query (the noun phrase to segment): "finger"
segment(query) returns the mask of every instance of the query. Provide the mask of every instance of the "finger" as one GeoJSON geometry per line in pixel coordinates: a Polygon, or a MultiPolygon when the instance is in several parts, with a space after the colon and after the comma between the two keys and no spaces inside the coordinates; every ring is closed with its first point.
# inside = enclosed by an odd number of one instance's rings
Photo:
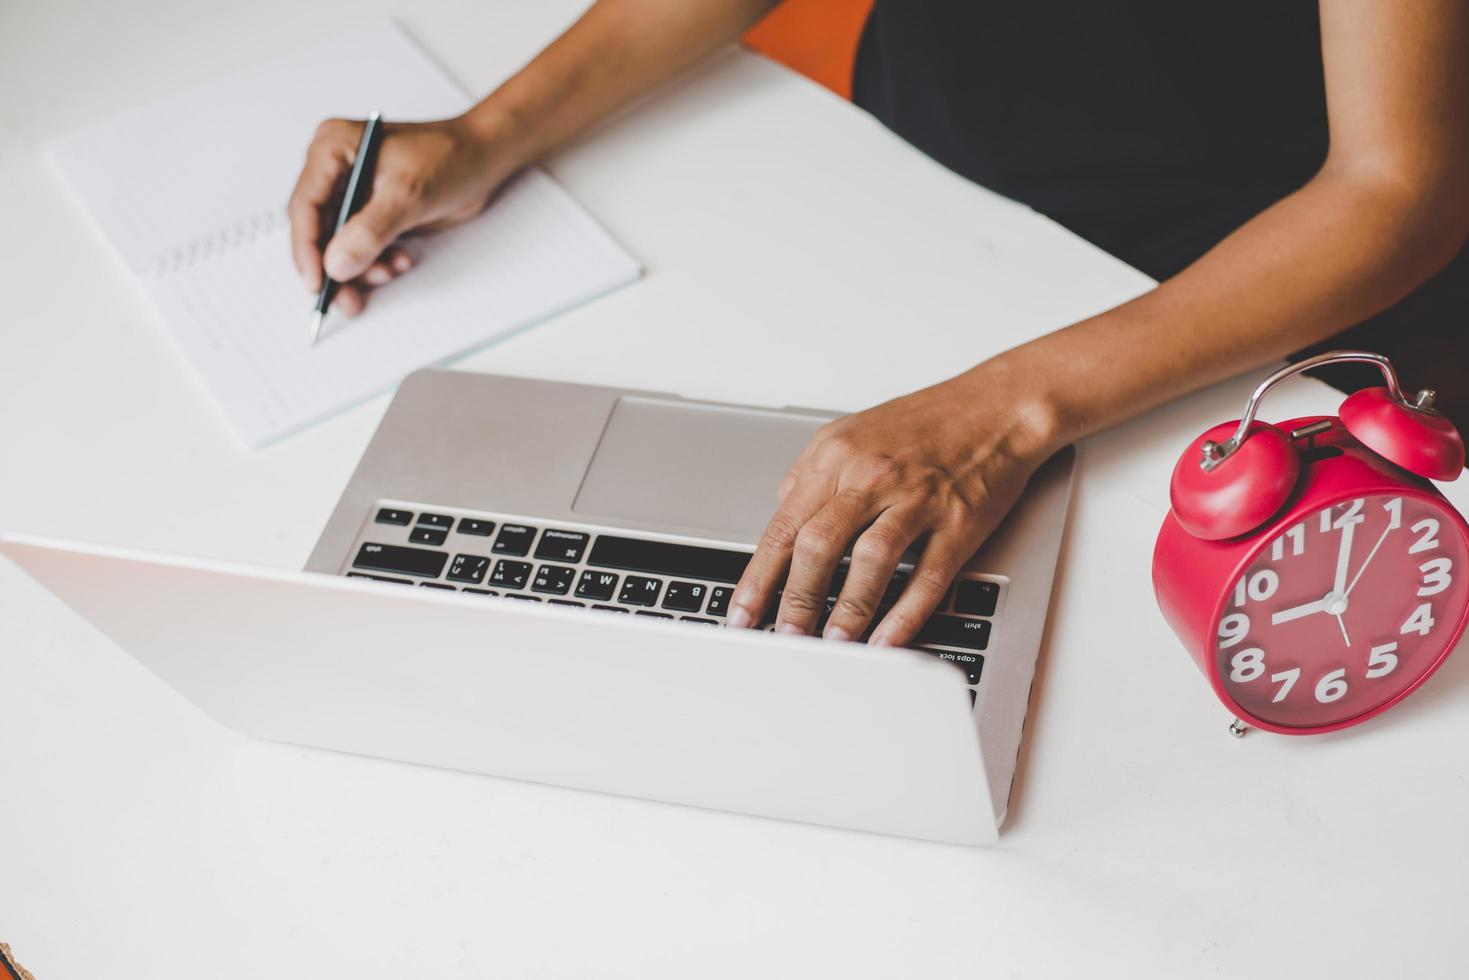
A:
{"type": "Polygon", "coordinates": [[[288,212],[293,260],[306,288],[313,292],[320,290],[322,271],[321,246],[324,211],[332,201],[338,185],[350,165],[348,158],[341,150],[346,138],[342,127],[334,125],[343,121],[333,120],[321,125],[308,151],[306,161],[288,202],[288,212]]]}
{"type": "Polygon", "coordinates": [[[384,254],[384,259],[391,267],[395,275],[400,275],[412,269],[414,264],[412,256],[408,251],[400,246],[392,246],[384,254]]]}
{"type": "Polygon", "coordinates": [[[757,624],[786,573],[798,533],[808,520],[831,498],[832,486],[828,479],[813,477],[801,482],[790,492],[766,527],[733,595],[727,623],[732,628],[745,628],[757,624]]]}
{"type": "Polygon", "coordinates": [[[363,274],[356,282],[371,287],[378,287],[384,285],[410,270],[413,266],[412,258],[406,250],[399,246],[390,246],[363,274]]]}
{"type": "Polygon", "coordinates": [[[794,472],[788,472],[782,479],[778,485],[777,493],[779,502],[783,502],[794,488],[799,480],[794,472]]]}
{"type": "Polygon", "coordinates": [[[918,509],[893,508],[884,512],[853,544],[851,562],[841,591],[823,634],[824,638],[844,641],[859,637],[877,613],[905,550],[925,530],[922,514],[918,509]]]}
{"type": "Polygon", "coordinates": [[[954,578],[977,549],[981,539],[973,528],[950,526],[936,531],[932,534],[907,585],[898,601],[882,620],[869,641],[873,646],[902,646],[912,641],[940,604],[954,578]]]}
{"type": "Polygon", "coordinates": [[[365,292],[355,284],[342,284],[337,291],[333,299],[331,308],[349,317],[353,317],[361,313],[365,306],[365,292]]]}
{"type": "Polygon", "coordinates": [[[845,553],[847,545],[880,511],[880,505],[865,491],[849,488],[840,491],[803,525],[797,534],[776,623],[777,631],[805,634],[814,632],[823,613],[833,571],[845,553]]]}
{"type": "Polygon", "coordinates": [[[333,237],[325,250],[324,267],[327,274],[341,282],[349,281],[365,273],[402,232],[406,231],[412,222],[414,206],[410,197],[401,193],[375,188],[365,207],[351,218],[333,237]]]}
{"type": "Polygon", "coordinates": [[[376,287],[385,285],[394,278],[395,274],[388,261],[377,261],[365,271],[361,278],[369,287],[376,287]]]}
{"type": "Polygon", "coordinates": [[[320,230],[320,221],[317,209],[308,203],[299,202],[294,196],[288,208],[292,254],[294,262],[303,284],[308,292],[320,291],[322,275],[321,256],[317,242],[320,230]]]}

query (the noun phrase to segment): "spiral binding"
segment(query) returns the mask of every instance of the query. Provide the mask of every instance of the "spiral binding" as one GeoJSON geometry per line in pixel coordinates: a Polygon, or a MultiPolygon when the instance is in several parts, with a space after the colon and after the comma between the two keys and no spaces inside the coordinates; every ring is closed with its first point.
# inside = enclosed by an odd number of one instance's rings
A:
{"type": "Polygon", "coordinates": [[[155,278],[162,278],[194,265],[214,255],[232,250],[263,236],[271,234],[288,226],[288,218],[284,212],[275,208],[268,208],[240,219],[210,235],[194,239],[166,251],[159,255],[147,271],[155,278]]]}

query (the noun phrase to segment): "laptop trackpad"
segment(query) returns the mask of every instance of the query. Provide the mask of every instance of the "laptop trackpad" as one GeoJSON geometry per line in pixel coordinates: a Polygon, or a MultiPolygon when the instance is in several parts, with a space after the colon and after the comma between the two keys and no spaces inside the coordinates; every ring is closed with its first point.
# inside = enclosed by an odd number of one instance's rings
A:
{"type": "Polygon", "coordinates": [[[621,398],[615,406],[572,508],[581,514],[711,533],[731,534],[753,543],[775,510],[779,480],[822,423],[821,419],[769,410],[706,406],[630,396],[621,398]]]}

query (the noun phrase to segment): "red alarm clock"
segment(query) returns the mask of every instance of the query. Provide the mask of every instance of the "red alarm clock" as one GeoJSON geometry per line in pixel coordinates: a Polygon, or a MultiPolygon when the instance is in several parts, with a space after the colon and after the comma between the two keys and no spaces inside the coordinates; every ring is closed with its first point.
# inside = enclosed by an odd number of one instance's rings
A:
{"type": "Polygon", "coordinates": [[[1409,403],[1387,358],[1366,352],[1338,351],[1314,357],[1280,370],[1261,383],[1250,396],[1242,418],[1206,431],[1184,452],[1171,477],[1171,509],[1158,535],[1153,560],[1154,586],[1162,613],[1235,718],[1231,733],[1242,736],[1246,725],[1284,734],[1318,734],[1360,723],[1395,705],[1423,683],[1444,661],[1469,623],[1469,524],[1428,480],[1456,480],[1466,464],[1463,441],[1453,425],[1433,409],[1434,392],[1422,391],[1409,403]],[[1337,416],[1305,417],[1271,425],[1254,419],[1263,396],[1280,381],[1316,366],[1349,361],[1375,364],[1388,383],[1347,396],[1337,416]]]}

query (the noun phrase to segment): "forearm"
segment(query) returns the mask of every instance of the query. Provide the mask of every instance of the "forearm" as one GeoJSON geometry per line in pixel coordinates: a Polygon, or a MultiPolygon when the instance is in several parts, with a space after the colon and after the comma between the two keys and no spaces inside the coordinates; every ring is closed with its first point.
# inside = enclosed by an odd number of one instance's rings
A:
{"type": "Polygon", "coordinates": [[[1191,391],[1274,360],[1326,338],[1382,310],[1412,291],[1449,261],[1462,245],[1469,225],[1457,176],[1431,194],[1389,181],[1326,172],[1240,228],[1193,265],[1138,299],[1015,349],[965,375],[966,380],[994,385],[996,377],[1014,380],[1024,418],[1046,448],[1063,445],[1119,423],[1191,391]]]}
{"type": "Polygon", "coordinates": [[[507,82],[472,109],[468,116],[478,125],[495,132],[523,164],[530,162],[586,131],[619,108],[661,85],[737,38],[775,4],[776,0],[598,0],[576,23],[507,82]]]}

